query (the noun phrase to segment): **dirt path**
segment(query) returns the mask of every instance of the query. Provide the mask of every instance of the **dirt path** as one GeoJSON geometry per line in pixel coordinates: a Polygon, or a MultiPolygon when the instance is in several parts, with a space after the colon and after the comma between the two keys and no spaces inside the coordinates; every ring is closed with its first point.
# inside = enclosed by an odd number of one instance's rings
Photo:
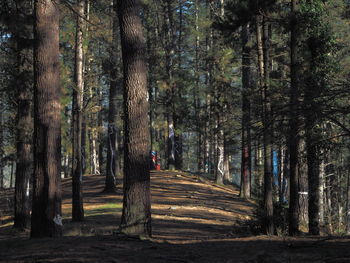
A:
{"type": "Polygon", "coordinates": [[[85,223],[70,223],[71,196],[69,179],[63,182],[64,237],[59,239],[28,240],[28,233],[16,233],[11,228],[11,221],[4,214],[0,219],[3,223],[0,227],[0,262],[273,262],[350,262],[349,238],[338,239],[307,238],[289,239],[261,236],[241,237],[245,229],[240,229],[239,221],[247,220],[251,214],[254,205],[239,198],[237,190],[216,186],[191,175],[169,172],[152,173],[152,199],[153,239],[145,241],[116,237],[111,235],[118,225],[121,214],[121,191],[116,195],[102,194],[104,177],[98,176],[86,176],[84,179],[85,223]]]}

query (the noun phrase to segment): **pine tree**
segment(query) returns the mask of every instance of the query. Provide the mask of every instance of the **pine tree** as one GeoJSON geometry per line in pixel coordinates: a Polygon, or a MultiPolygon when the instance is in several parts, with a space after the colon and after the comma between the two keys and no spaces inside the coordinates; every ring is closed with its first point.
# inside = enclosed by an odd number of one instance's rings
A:
{"type": "Polygon", "coordinates": [[[59,14],[58,1],[44,0],[36,0],[34,4],[35,21],[34,26],[35,37],[34,56],[34,72],[35,76],[34,81],[34,175],[33,198],[31,224],[31,238],[44,237],[58,237],[62,235],[61,192],[61,156],[60,93],[59,60],[59,14]]]}
{"type": "Polygon", "coordinates": [[[147,82],[147,70],[145,58],[146,49],[141,20],[139,16],[141,8],[141,2],[138,0],[118,0],[118,13],[121,35],[122,51],[124,74],[124,133],[125,137],[124,146],[124,164],[123,209],[120,230],[127,235],[144,236],[151,236],[151,215],[150,192],[150,177],[149,156],[150,152],[149,137],[149,122],[148,111],[149,113],[147,82]]]}

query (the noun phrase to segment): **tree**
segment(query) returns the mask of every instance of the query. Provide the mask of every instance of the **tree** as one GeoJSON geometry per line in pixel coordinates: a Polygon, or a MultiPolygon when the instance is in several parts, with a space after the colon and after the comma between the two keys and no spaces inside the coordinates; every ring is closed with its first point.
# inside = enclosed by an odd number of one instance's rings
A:
{"type": "Polygon", "coordinates": [[[240,196],[246,198],[250,198],[250,189],[251,167],[251,145],[250,126],[251,118],[250,114],[251,110],[250,101],[249,95],[251,91],[252,77],[251,68],[251,49],[249,45],[250,39],[250,25],[248,24],[242,27],[241,37],[242,41],[242,116],[242,154],[241,175],[241,179],[240,196]]]}
{"type": "Polygon", "coordinates": [[[31,238],[44,237],[58,237],[62,235],[61,192],[61,166],[61,156],[60,93],[59,58],[59,9],[58,5],[59,1],[45,0],[36,0],[34,3],[34,11],[35,15],[34,24],[35,39],[34,52],[34,163],[34,173],[33,198],[31,224],[31,238]]]}
{"type": "Polygon", "coordinates": [[[299,215],[298,210],[299,195],[298,182],[298,173],[299,143],[300,119],[299,113],[300,111],[299,107],[300,93],[298,84],[299,73],[298,42],[298,30],[297,7],[297,0],[291,0],[291,18],[290,22],[291,32],[290,53],[291,59],[290,68],[291,72],[290,77],[291,77],[290,94],[290,106],[289,129],[289,152],[290,186],[289,211],[289,235],[296,235],[298,232],[299,215]]]}
{"type": "Polygon", "coordinates": [[[16,73],[16,85],[18,90],[17,95],[17,126],[16,147],[17,155],[15,189],[14,228],[22,230],[28,227],[30,216],[30,202],[29,197],[30,179],[32,172],[32,134],[33,126],[32,111],[33,67],[33,35],[32,18],[33,18],[31,1],[22,0],[17,2],[16,19],[15,28],[13,33],[16,41],[16,52],[17,56],[16,73]]]}
{"type": "Polygon", "coordinates": [[[85,8],[85,0],[81,0],[78,2],[77,25],[76,30],[75,63],[75,82],[76,86],[73,91],[73,110],[72,114],[73,134],[72,141],[73,139],[73,155],[72,178],[72,221],[81,221],[84,219],[83,198],[82,188],[83,172],[82,133],[82,120],[84,85],[83,72],[84,64],[83,41],[84,18],[85,8]]]}
{"type": "MultiPolygon", "coordinates": [[[[116,176],[120,173],[118,144],[117,121],[119,117],[118,104],[117,105],[118,85],[120,84],[118,80],[119,76],[118,71],[119,62],[118,64],[118,26],[119,24],[117,15],[113,16],[112,40],[111,57],[110,65],[111,63],[110,76],[109,105],[108,114],[108,120],[107,143],[107,162],[106,175],[105,190],[103,191],[110,192],[116,192],[116,176]]],[[[113,2],[113,7],[115,15],[117,11],[117,1],[115,0],[113,2]]]]}
{"type": "Polygon", "coordinates": [[[145,236],[151,236],[150,174],[149,159],[150,150],[149,143],[150,137],[148,111],[149,113],[147,81],[147,69],[145,59],[145,41],[143,33],[141,20],[139,16],[141,9],[141,2],[138,0],[118,0],[118,13],[121,35],[122,51],[124,74],[124,133],[125,137],[124,146],[124,163],[123,210],[120,228],[121,232],[128,235],[145,236]]]}

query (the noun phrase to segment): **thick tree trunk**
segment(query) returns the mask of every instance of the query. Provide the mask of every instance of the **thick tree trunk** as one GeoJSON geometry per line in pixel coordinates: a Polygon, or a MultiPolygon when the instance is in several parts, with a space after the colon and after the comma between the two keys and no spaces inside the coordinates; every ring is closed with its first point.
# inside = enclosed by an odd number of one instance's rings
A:
{"type": "Polygon", "coordinates": [[[59,63],[59,1],[43,0],[35,0],[35,19],[34,30],[35,34],[34,63],[34,113],[34,174],[33,197],[31,225],[31,238],[44,237],[58,237],[62,235],[61,192],[61,123],[59,63]]]}
{"type": "Polygon", "coordinates": [[[249,24],[242,27],[241,37],[242,43],[242,115],[242,147],[241,151],[242,155],[241,174],[241,178],[240,197],[245,198],[250,198],[250,189],[251,167],[251,147],[250,124],[251,119],[250,115],[251,111],[250,106],[250,99],[249,99],[251,88],[251,71],[250,67],[251,61],[250,57],[251,55],[251,48],[249,47],[250,37],[250,28],[249,24]]]}
{"type": "Polygon", "coordinates": [[[73,158],[72,181],[72,221],[83,221],[84,217],[82,184],[83,176],[83,163],[82,140],[83,96],[84,91],[83,74],[83,64],[84,60],[83,49],[83,29],[84,23],[85,1],[81,0],[78,3],[77,31],[76,31],[75,64],[75,82],[76,86],[73,92],[73,158]]]}
{"type": "MultiPolygon", "coordinates": [[[[118,27],[119,25],[116,13],[113,17],[113,32],[111,61],[110,82],[109,106],[108,115],[108,123],[107,146],[107,167],[106,172],[105,191],[110,192],[116,192],[116,177],[120,172],[118,150],[117,122],[119,116],[117,100],[118,90],[118,51],[118,34],[119,32],[118,27]]],[[[117,1],[113,0],[114,11],[117,12],[117,1]]]]}
{"type": "Polygon", "coordinates": [[[33,37],[32,10],[32,6],[31,1],[22,0],[17,2],[18,11],[16,15],[16,29],[14,33],[17,44],[17,85],[18,89],[17,102],[17,134],[16,141],[17,161],[16,168],[15,191],[14,228],[22,230],[28,227],[30,216],[29,183],[32,172],[32,131],[33,127],[32,110],[32,92],[33,66],[32,62],[33,54],[33,48],[32,41],[33,37]]]}
{"type": "Polygon", "coordinates": [[[298,205],[299,200],[298,191],[298,171],[297,171],[299,155],[299,134],[300,130],[299,109],[299,99],[300,95],[298,79],[299,79],[299,67],[300,67],[298,59],[298,42],[297,19],[296,15],[297,9],[297,0],[291,0],[291,8],[292,16],[291,23],[291,40],[290,44],[291,52],[290,54],[291,58],[291,62],[290,66],[291,70],[290,104],[289,131],[289,146],[290,186],[289,211],[288,215],[289,225],[289,235],[293,236],[299,233],[299,223],[298,216],[299,218],[298,205]]]}
{"type": "Polygon", "coordinates": [[[151,236],[151,214],[150,191],[150,178],[149,155],[150,151],[149,111],[147,83],[147,69],[145,59],[145,41],[140,17],[141,3],[139,0],[118,0],[118,12],[121,34],[122,52],[124,72],[124,112],[125,116],[124,131],[125,140],[124,143],[124,187],[123,210],[120,228],[122,233],[135,236],[151,236]]]}

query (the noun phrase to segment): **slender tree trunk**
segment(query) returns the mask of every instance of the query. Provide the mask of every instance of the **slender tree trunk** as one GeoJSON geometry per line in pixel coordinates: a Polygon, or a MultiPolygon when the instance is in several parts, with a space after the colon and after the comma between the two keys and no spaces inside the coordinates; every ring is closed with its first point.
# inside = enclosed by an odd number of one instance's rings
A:
{"type": "Polygon", "coordinates": [[[300,129],[299,112],[299,99],[300,95],[298,79],[299,79],[299,67],[300,67],[298,59],[298,33],[297,24],[298,22],[296,14],[297,10],[297,0],[291,0],[292,13],[291,26],[291,40],[290,44],[291,52],[290,54],[291,58],[291,62],[290,66],[291,70],[290,104],[289,139],[289,146],[290,186],[289,211],[288,215],[289,225],[289,235],[293,236],[299,233],[299,217],[298,204],[299,200],[298,191],[298,170],[297,172],[299,153],[299,133],[300,129]]]}
{"type": "Polygon", "coordinates": [[[242,149],[241,180],[240,197],[245,198],[250,198],[250,189],[251,167],[251,147],[250,124],[251,119],[250,114],[251,110],[249,97],[251,89],[251,60],[250,58],[251,54],[251,50],[249,46],[250,38],[250,28],[249,24],[242,27],[241,37],[242,43],[242,108],[242,149]]]}
{"type": "Polygon", "coordinates": [[[33,198],[31,224],[31,238],[44,237],[58,237],[62,235],[61,192],[61,124],[60,126],[61,119],[59,63],[59,1],[43,0],[35,0],[35,17],[34,30],[35,34],[34,63],[34,162],[34,173],[33,198]]]}
{"type": "Polygon", "coordinates": [[[14,170],[15,166],[14,168],[14,161],[11,161],[11,168],[10,183],[10,188],[13,188],[13,184],[14,170]]]}
{"type": "Polygon", "coordinates": [[[4,139],[3,132],[4,134],[3,125],[3,111],[2,102],[0,99],[0,189],[2,189],[4,184],[4,164],[3,160],[4,150],[4,139]]]}
{"type": "Polygon", "coordinates": [[[319,159],[319,153],[317,143],[313,134],[313,130],[316,124],[315,119],[311,116],[309,116],[313,114],[311,112],[306,119],[306,137],[307,159],[308,170],[309,198],[309,205],[308,209],[309,221],[309,233],[315,235],[319,235],[319,172],[320,174],[319,168],[320,164],[319,159]]]}
{"type": "Polygon", "coordinates": [[[271,105],[270,97],[269,92],[269,82],[270,60],[269,51],[270,45],[269,28],[269,24],[265,16],[263,19],[263,41],[264,77],[264,84],[262,92],[263,94],[262,98],[263,100],[263,128],[264,150],[264,199],[265,221],[265,225],[264,225],[266,234],[270,235],[274,235],[273,210],[273,175],[272,152],[272,130],[271,105]]]}
{"type": "Polygon", "coordinates": [[[230,157],[228,149],[227,136],[227,134],[224,134],[224,159],[223,163],[224,175],[223,181],[224,179],[224,184],[228,184],[232,182],[232,180],[230,170],[230,157]]]}
{"type": "Polygon", "coordinates": [[[167,150],[167,163],[168,169],[172,170],[175,169],[176,158],[175,154],[176,148],[175,136],[174,115],[174,110],[175,86],[173,73],[174,67],[174,62],[175,44],[176,34],[175,34],[173,17],[172,2],[171,0],[163,0],[164,25],[165,39],[165,51],[166,63],[167,85],[168,85],[167,94],[166,106],[167,108],[166,113],[166,117],[168,129],[167,150]]]}
{"type": "Polygon", "coordinates": [[[195,2],[195,28],[196,32],[195,43],[195,70],[196,78],[195,87],[193,90],[194,106],[196,123],[197,141],[197,169],[200,173],[204,171],[204,157],[202,151],[203,137],[201,131],[201,122],[199,117],[198,96],[200,79],[199,66],[199,50],[200,46],[199,37],[199,1],[197,0],[195,2]]]}
{"type": "MultiPolygon", "coordinates": [[[[107,146],[107,165],[106,174],[105,191],[110,192],[116,192],[116,177],[120,172],[119,162],[118,157],[118,148],[117,125],[117,121],[119,116],[117,103],[118,87],[118,35],[119,31],[118,28],[119,24],[117,15],[113,15],[113,33],[111,61],[110,84],[109,104],[108,117],[108,123],[107,146]]],[[[117,12],[117,1],[113,0],[114,11],[117,12]]]]}
{"type": "Polygon", "coordinates": [[[150,174],[149,159],[150,147],[149,118],[148,113],[149,111],[147,83],[147,69],[145,59],[146,46],[140,17],[141,3],[139,0],[118,0],[118,12],[121,34],[122,52],[124,72],[124,113],[125,117],[124,128],[124,184],[123,189],[124,193],[122,218],[120,228],[122,232],[128,235],[143,236],[151,236],[151,214],[150,191],[150,174]]]}
{"type": "MultiPolygon", "coordinates": [[[[98,158],[99,168],[101,172],[101,175],[105,174],[103,172],[105,168],[104,163],[105,165],[104,154],[104,137],[102,132],[99,132],[98,137],[98,158]]],[[[97,115],[98,115],[98,126],[101,127],[103,126],[103,112],[104,111],[100,110],[97,115]]],[[[101,88],[99,91],[99,105],[103,105],[103,96],[101,88]]]]}
{"type": "Polygon", "coordinates": [[[224,131],[223,131],[221,118],[219,118],[218,123],[217,145],[217,164],[216,171],[217,169],[216,176],[216,183],[219,184],[223,184],[224,182],[224,131]]]}
{"type": "Polygon", "coordinates": [[[82,188],[83,172],[83,163],[82,140],[83,97],[84,92],[83,71],[83,64],[84,60],[83,49],[83,29],[84,23],[85,1],[81,0],[78,3],[78,10],[77,25],[75,55],[75,80],[76,86],[73,92],[73,158],[72,181],[72,221],[84,221],[83,196],[82,188]]]}
{"type": "Polygon", "coordinates": [[[347,209],[346,216],[346,231],[349,236],[350,232],[350,170],[348,170],[347,175],[347,189],[346,209],[347,209]]]}
{"type": "Polygon", "coordinates": [[[324,206],[324,196],[325,174],[325,163],[324,158],[323,158],[320,164],[320,176],[319,195],[319,208],[320,226],[323,227],[324,227],[324,206]]]}

